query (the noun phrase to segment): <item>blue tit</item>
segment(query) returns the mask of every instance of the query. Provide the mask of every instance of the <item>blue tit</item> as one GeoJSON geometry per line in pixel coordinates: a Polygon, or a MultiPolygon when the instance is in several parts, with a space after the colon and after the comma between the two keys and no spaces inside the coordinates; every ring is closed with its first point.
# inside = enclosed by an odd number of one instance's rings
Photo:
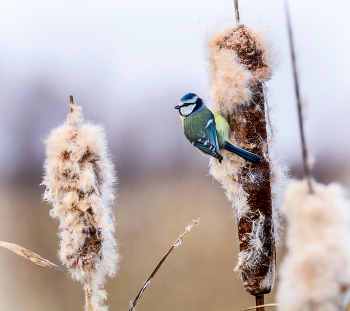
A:
{"type": "Polygon", "coordinates": [[[174,108],[179,110],[180,115],[184,129],[184,133],[187,139],[202,153],[206,155],[209,155],[219,160],[220,164],[223,159],[220,153],[221,148],[234,153],[244,159],[253,163],[260,164],[261,160],[259,156],[239,148],[231,144],[229,140],[229,125],[225,118],[217,111],[208,109],[204,103],[203,100],[193,93],[189,93],[181,98],[179,105],[175,106],[174,108]]]}

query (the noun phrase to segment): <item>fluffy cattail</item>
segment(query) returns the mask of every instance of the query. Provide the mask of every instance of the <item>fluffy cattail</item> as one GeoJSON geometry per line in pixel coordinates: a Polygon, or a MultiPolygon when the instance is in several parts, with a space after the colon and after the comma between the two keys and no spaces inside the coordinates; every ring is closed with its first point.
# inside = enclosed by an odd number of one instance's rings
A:
{"type": "Polygon", "coordinates": [[[58,218],[60,222],[59,235],[61,239],[59,255],[62,262],[69,270],[72,276],[83,284],[86,298],[85,310],[99,310],[104,311],[108,309],[103,303],[107,293],[103,290],[106,275],[113,276],[116,272],[118,257],[116,249],[116,242],[113,236],[114,228],[114,221],[111,209],[115,191],[116,177],[113,166],[109,157],[107,147],[107,142],[103,127],[83,121],[82,108],[74,104],[71,96],[71,111],[65,123],[52,131],[46,142],[46,150],[47,158],[45,164],[45,174],[43,183],[46,187],[44,198],[53,205],[50,214],[53,218],[58,218]]]}
{"type": "Polygon", "coordinates": [[[224,159],[221,164],[215,159],[211,159],[211,174],[222,184],[229,199],[232,203],[237,215],[238,232],[240,251],[235,271],[239,271],[244,284],[244,288],[251,294],[257,296],[268,293],[272,290],[275,276],[275,258],[276,254],[275,243],[278,238],[278,218],[279,218],[276,182],[284,179],[285,173],[283,166],[279,165],[269,149],[272,138],[272,131],[267,131],[265,115],[269,114],[265,109],[265,100],[263,83],[271,78],[272,71],[269,57],[270,55],[268,45],[264,42],[262,34],[244,25],[236,27],[230,27],[218,30],[207,41],[210,78],[210,95],[214,103],[213,109],[218,110],[227,120],[230,126],[230,140],[237,146],[260,156],[262,160],[261,165],[252,164],[231,153],[223,151],[224,159]]]}
{"type": "Polygon", "coordinates": [[[349,299],[350,287],[350,202],[346,199],[343,188],[337,184],[331,184],[327,186],[313,182],[314,194],[310,194],[308,185],[306,180],[302,181],[292,181],[286,190],[283,209],[288,222],[286,243],[287,247],[287,254],[283,261],[280,272],[280,282],[277,294],[277,300],[279,304],[279,310],[288,311],[343,311],[349,299]]]}

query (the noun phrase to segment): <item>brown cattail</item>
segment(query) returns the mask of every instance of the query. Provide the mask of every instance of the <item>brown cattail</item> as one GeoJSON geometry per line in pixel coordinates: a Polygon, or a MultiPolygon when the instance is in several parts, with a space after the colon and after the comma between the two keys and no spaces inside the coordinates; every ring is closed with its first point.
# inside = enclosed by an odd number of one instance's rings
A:
{"type": "Polygon", "coordinates": [[[286,311],[342,311],[349,302],[350,290],[350,203],[343,188],[338,184],[323,185],[313,181],[313,194],[309,193],[308,180],[299,181],[293,181],[288,185],[285,195],[283,209],[288,223],[286,240],[287,252],[282,264],[280,274],[280,282],[277,294],[277,300],[279,304],[279,310],[286,311]]]}
{"type": "Polygon", "coordinates": [[[237,146],[260,156],[263,162],[259,165],[250,163],[228,152],[223,152],[224,159],[221,164],[215,159],[211,159],[211,173],[223,186],[229,199],[232,203],[237,215],[238,232],[240,251],[235,271],[239,271],[244,284],[244,288],[251,294],[256,296],[268,293],[272,290],[275,277],[275,261],[276,251],[275,244],[278,237],[278,218],[279,218],[276,182],[286,175],[282,165],[278,165],[276,157],[268,148],[272,140],[272,129],[267,130],[265,100],[263,83],[271,78],[272,71],[270,61],[269,48],[263,39],[262,34],[244,25],[236,27],[229,27],[216,31],[207,41],[210,76],[210,94],[214,104],[214,109],[220,111],[230,125],[230,140],[237,146]]]}
{"type": "Polygon", "coordinates": [[[113,236],[114,228],[114,221],[111,208],[114,197],[116,181],[116,175],[108,154],[106,138],[103,127],[83,121],[83,116],[81,112],[81,107],[74,105],[71,98],[71,111],[66,122],[52,131],[46,142],[46,150],[47,158],[45,164],[45,173],[43,184],[47,187],[43,198],[54,205],[50,212],[51,216],[60,220],[60,259],[69,270],[72,276],[83,284],[86,298],[85,310],[95,310],[104,311],[108,309],[103,303],[107,293],[103,290],[106,275],[113,276],[116,271],[116,266],[118,259],[118,254],[116,250],[116,242],[113,236]]]}

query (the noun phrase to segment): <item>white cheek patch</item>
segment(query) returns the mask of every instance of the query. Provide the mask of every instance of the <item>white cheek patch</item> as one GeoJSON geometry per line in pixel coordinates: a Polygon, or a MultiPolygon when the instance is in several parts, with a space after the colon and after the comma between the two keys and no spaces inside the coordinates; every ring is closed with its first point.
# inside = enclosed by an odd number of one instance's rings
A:
{"type": "Polygon", "coordinates": [[[187,116],[192,113],[193,109],[195,108],[196,104],[192,104],[190,105],[181,107],[180,110],[181,115],[186,116],[187,116]]]}

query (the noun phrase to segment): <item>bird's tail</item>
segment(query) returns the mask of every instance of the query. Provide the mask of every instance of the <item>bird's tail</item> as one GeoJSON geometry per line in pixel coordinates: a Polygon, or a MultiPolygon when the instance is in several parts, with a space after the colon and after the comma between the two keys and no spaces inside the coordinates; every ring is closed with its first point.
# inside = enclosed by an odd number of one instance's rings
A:
{"type": "Polygon", "coordinates": [[[254,154],[239,148],[235,146],[228,142],[227,141],[223,149],[225,149],[236,154],[244,159],[248,161],[256,164],[260,164],[261,162],[261,158],[258,156],[254,154]]]}

